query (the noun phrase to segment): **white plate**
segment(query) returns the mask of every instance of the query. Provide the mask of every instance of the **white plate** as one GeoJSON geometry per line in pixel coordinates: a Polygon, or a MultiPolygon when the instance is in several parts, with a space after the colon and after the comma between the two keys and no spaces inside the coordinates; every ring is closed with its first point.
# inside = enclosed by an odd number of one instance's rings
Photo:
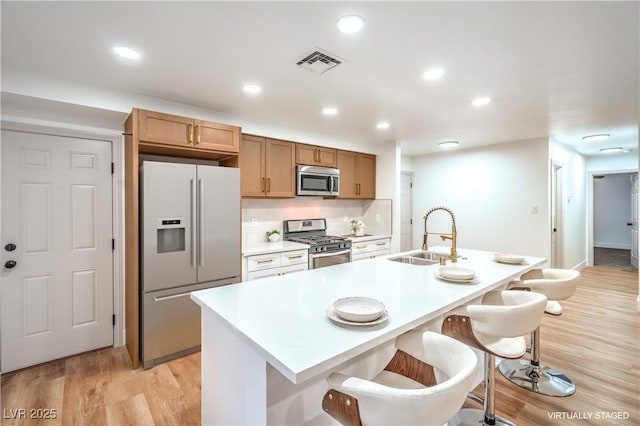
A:
{"type": "Polygon", "coordinates": [[[382,314],[382,316],[377,319],[373,321],[367,322],[358,322],[348,321],[343,319],[337,315],[333,306],[330,306],[327,311],[327,315],[329,319],[339,324],[349,325],[356,326],[368,326],[380,324],[388,320],[389,315],[386,309],[382,314]]]}
{"type": "Polygon", "coordinates": [[[447,266],[439,268],[438,272],[441,277],[446,278],[458,280],[472,280],[475,276],[475,271],[465,268],[453,266],[447,266]]]}
{"type": "Polygon", "coordinates": [[[497,262],[511,264],[521,264],[525,259],[525,257],[520,255],[508,254],[496,253],[494,257],[497,262]]]}
{"type": "Polygon", "coordinates": [[[365,297],[346,297],[335,301],[332,305],[336,314],[344,320],[352,322],[370,322],[380,318],[385,310],[385,307],[383,303],[374,299],[365,297]]]}
{"type": "Polygon", "coordinates": [[[475,281],[475,277],[470,279],[456,279],[443,276],[438,272],[440,271],[435,271],[435,276],[440,279],[445,281],[457,283],[472,283],[475,281]]]}

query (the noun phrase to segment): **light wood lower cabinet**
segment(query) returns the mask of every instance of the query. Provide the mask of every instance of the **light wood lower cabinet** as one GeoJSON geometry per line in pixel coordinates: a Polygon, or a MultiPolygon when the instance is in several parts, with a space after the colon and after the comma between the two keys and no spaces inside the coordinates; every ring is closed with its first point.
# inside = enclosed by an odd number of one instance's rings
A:
{"type": "Polygon", "coordinates": [[[376,179],[376,157],[373,155],[358,153],[356,152],[337,150],[337,167],[340,171],[340,193],[338,198],[361,199],[375,199],[376,191],[375,183],[376,179]]]}
{"type": "Polygon", "coordinates": [[[240,148],[239,164],[241,171],[241,191],[243,197],[262,197],[289,198],[295,196],[295,143],[250,135],[243,135],[240,148]]]}
{"type": "Polygon", "coordinates": [[[245,273],[244,281],[283,275],[300,271],[304,271],[308,269],[308,250],[296,250],[290,251],[272,253],[259,255],[247,256],[245,262],[245,273]]]}
{"type": "Polygon", "coordinates": [[[352,244],[352,261],[373,258],[390,254],[390,238],[384,238],[382,239],[378,239],[360,242],[354,240],[352,244]]]}

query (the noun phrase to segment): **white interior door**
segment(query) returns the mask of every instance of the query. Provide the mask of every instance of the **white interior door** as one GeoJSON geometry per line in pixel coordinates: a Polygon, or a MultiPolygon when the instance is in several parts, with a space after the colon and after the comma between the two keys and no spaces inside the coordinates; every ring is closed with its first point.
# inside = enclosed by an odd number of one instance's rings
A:
{"type": "Polygon", "coordinates": [[[6,372],[81,352],[113,344],[112,190],[111,175],[111,142],[9,131],[2,130],[2,215],[1,356],[1,371],[6,372]]]}
{"type": "Polygon", "coordinates": [[[639,256],[638,251],[639,238],[638,227],[638,201],[639,203],[638,194],[638,173],[632,173],[631,176],[631,247],[631,264],[636,268],[638,268],[638,260],[639,256]]]}
{"type": "Polygon", "coordinates": [[[402,252],[411,250],[415,248],[413,244],[413,217],[412,194],[412,173],[407,173],[403,172],[401,175],[401,210],[400,214],[401,220],[401,250],[402,252]]]}

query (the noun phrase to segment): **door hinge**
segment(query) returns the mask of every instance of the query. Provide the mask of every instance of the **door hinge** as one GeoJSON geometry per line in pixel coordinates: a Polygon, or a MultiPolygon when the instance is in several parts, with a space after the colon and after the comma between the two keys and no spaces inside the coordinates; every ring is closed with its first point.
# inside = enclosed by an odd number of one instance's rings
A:
{"type": "Polygon", "coordinates": [[[115,239],[112,238],[112,251],[116,250],[115,249],[115,239]]]}
{"type": "Polygon", "coordinates": [[[410,220],[410,225],[414,224],[413,223],[413,221],[411,218],[410,220]]]}
{"type": "Polygon", "coordinates": [[[115,328],[116,322],[116,316],[114,313],[112,316],[112,324],[115,328]]]}
{"type": "Polygon", "coordinates": [[[410,187],[412,190],[413,186],[413,184],[411,181],[410,183],[410,187]]]}
{"type": "Polygon", "coordinates": [[[112,162],[111,165],[111,174],[114,174],[115,172],[115,163],[112,162]]]}

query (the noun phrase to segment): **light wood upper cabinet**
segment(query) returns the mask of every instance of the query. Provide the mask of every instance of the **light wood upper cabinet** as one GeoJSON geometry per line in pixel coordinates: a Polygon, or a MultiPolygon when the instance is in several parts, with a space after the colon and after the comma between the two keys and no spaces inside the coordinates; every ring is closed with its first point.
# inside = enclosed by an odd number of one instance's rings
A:
{"type": "Polygon", "coordinates": [[[375,199],[376,160],[375,156],[367,154],[337,150],[337,167],[340,171],[340,193],[338,198],[363,199],[375,199]]]}
{"type": "Polygon", "coordinates": [[[296,164],[329,167],[337,168],[337,150],[335,149],[310,145],[304,144],[296,143],[296,156],[295,160],[296,164]]]}
{"type": "Polygon", "coordinates": [[[243,135],[240,148],[239,164],[241,171],[241,191],[243,197],[260,197],[289,198],[295,196],[295,143],[249,135],[243,135]]]}
{"type": "Polygon", "coordinates": [[[221,152],[238,153],[239,149],[240,133],[240,127],[151,111],[139,110],[139,139],[140,143],[160,144],[173,147],[221,152]]]}

